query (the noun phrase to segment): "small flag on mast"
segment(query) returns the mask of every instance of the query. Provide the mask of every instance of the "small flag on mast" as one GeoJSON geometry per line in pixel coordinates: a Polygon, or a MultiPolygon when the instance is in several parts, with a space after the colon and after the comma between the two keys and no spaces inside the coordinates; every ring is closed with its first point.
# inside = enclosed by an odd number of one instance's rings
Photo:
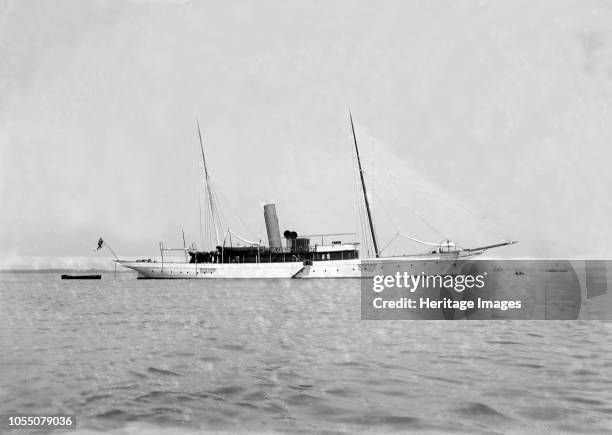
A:
{"type": "Polygon", "coordinates": [[[115,259],[119,260],[118,256],[115,253],[109,245],[100,237],[97,244],[97,248],[93,250],[95,251],[94,252],[98,251],[102,248],[105,247],[112,253],[115,258],[115,259]]]}

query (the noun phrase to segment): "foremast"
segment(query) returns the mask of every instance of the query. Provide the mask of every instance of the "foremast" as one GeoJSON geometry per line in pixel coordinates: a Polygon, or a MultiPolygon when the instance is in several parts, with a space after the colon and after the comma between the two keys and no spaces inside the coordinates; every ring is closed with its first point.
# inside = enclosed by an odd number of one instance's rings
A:
{"type": "Polygon", "coordinates": [[[221,245],[221,240],[220,233],[223,233],[223,229],[222,224],[219,220],[218,211],[215,202],[215,196],[212,189],[210,176],[207,167],[206,157],[205,156],[200,126],[198,120],[196,120],[200,145],[200,147],[203,165],[206,194],[208,201],[208,207],[211,217],[211,221],[207,223],[210,231],[210,226],[213,229],[216,242],[216,246],[221,245]]]}

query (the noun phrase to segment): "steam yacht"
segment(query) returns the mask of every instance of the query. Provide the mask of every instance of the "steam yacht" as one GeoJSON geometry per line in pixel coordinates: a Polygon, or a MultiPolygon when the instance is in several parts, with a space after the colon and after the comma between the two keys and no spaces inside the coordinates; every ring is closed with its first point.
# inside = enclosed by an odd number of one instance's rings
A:
{"type": "Polygon", "coordinates": [[[516,242],[509,241],[471,249],[460,248],[453,242],[430,243],[406,236],[412,240],[428,246],[426,253],[403,256],[383,256],[379,249],[364,178],[352,116],[350,120],[361,187],[367,220],[366,232],[373,247],[374,257],[360,258],[359,243],[345,238],[351,233],[310,235],[300,236],[296,231],[284,230],[282,239],[275,203],[264,204],[264,216],[269,246],[247,239],[232,231],[221,222],[217,202],[206,161],[201,133],[198,125],[206,199],[206,210],[211,217],[207,222],[207,231],[214,236],[216,242],[213,249],[200,250],[195,247],[167,248],[160,242],[161,260],[142,259],[130,261],[116,259],[117,264],[137,271],[139,278],[160,279],[276,278],[354,278],[369,277],[381,273],[408,272],[412,274],[443,274],[452,262],[459,259],[467,259],[481,254],[488,249],[508,245],[516,242]],[[184,260],[168,259],[168,251],[183,251],[184,260]]]}

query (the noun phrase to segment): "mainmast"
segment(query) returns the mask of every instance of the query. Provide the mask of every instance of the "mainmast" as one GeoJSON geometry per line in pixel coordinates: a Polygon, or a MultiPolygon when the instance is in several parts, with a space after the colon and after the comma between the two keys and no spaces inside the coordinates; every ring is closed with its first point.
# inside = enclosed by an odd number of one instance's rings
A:
{"type": "Polygon", "coordinates": [[[199,121],[197,119],[197,125],[200,143],[205,176],[205,180],[206,188],[211,215],[212,221],[212,225],[214,229],[217,243],[217,245],[221,245],[219,234],[216,223],[215,224],[216,213],[214,201],[211,190],[209,174],[207,168],[206,160],[203,147],[203,142],[199,125],[199,121]]]}
{"type": "Polygon", "coordinates": [[[356,153],[359,170],[360,177],[368,219],[375,255],[378,259],[379,253],[373,221],[368,199],[364,178],[362,167],[361,165],[359,152],[356,137],[352,116],[349,110],[350,120],[356,153]]]}

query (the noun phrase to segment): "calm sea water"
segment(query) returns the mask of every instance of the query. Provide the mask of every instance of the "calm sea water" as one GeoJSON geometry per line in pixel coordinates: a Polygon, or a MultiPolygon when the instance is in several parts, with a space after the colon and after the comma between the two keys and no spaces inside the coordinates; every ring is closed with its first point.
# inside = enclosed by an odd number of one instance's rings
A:
{"type": "Polygon", "coordinates": [[[76,413],[79,431],[118,431],[125,433],[208,432],[409,432],[566,432],[587,433],[612,431],[612,323],[593,321],[481,321],[459,322],[429,321],[360,321],[360,281],[350,280],[291,281],[287,280],[154,281],[136,280],[134,274],[104,274],[101,281],[60,281],[60,273],[0,273],[0,409],[5,413],[76,413]]]}

